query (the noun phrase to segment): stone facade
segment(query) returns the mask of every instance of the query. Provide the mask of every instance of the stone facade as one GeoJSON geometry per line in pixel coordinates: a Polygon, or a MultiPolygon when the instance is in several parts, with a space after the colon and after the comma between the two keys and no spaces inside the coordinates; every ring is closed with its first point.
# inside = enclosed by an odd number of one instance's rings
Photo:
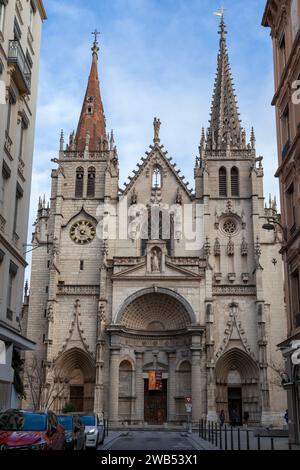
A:
{"type": "Polygon", "coordinates": [[[278,155],[279,166],[276,175],[279,179],[280,184],[282,215],[281,221],[285,237],[285,242],[282,250],[284,258],[285,272],[285,296],[287,300],[288,324],[288,335],[286,340],[279,345],[285,359],[286,367],[285,386],[288,396],[289,432],[290,443],[300,444],[300,368],[299,364],[300,342],[300,135],[299,131],[300,113],[299,87],[300,65],[300,0],[268,0],[263,19],[263,26],[270,27],[273,46],[274,60],[275,93],[272,103],[276,108],[278,155]]]}
{"type": "MultiPolygon", "coordinates": [[[[33,252],[30,295],[26,329],[37,343],[38,364],[45,369],[45,394],[55,385],[65,381],[65,386],[52,405],[59,412],[67,402],[73,402],[78,408],[102,413],[114,424],[179,424],[186,421],[186,398],[192,397],[192,419],[195,424],[202,416],[217,420],[217,415],[223,408],[227,421],[242,422],[245,410],[250,414],[250,423],[280,424],[286,403],[278,378],[283,361],[275,346],[284,338],[286,326],[279,234],[263,231],[262,226],[270,214],[277,218],[275,201],[264,207],[262,158],[256,156],[254,131],[248,145],[244,131],[240,126],[229,66],[223,17],[220,27],[220,48],[210,127],[202,136],[195,168],[195,192],[190,190],[160,142],[160,120],[154,119],[154,140],[123,191],[119,190],[119,161],[113,135],[105,135],[105,121],[96,70],[98,55],[97,41],[93,46],[93,63],[76,137],[72,134],[66,147],[62,134],[57,169],[52,172],[51,207],[40,201],[33,240],[40,248],[33,252]],[[165,236],[163,220],[167,213],[170,231],[165,236]],[[192,224],[188,230],[181,222],[181,210],[185,221],[192,224]],[[197,240],[190,240],[193,229],[197,240]],[[90,119],[96,111],[97,120],[90,119]],[[115,225],[118,237],[113,237],[115,225]],[[129,229],[124,230],[124,219],[129,229]]],[[[27,366],[33,359],[33,353],[27,353],[27,366]]],[[[32,405],[29,395],[26,406],[32,405]]]]}
{"type": "Polygon", "coordinates": [[[0,352],[0,410],[16,405],[16,396],[13,385],[14,377],[14,370],[12,366],[21,350],[34,348],[34,343],[23,336],[20,326],[23,296],[24,276],[26,265],[27,237],[35,125],[42,23],[47,17],[41,0],[0,0],[0,163],[1,167],[0,178],[0,352]]]}

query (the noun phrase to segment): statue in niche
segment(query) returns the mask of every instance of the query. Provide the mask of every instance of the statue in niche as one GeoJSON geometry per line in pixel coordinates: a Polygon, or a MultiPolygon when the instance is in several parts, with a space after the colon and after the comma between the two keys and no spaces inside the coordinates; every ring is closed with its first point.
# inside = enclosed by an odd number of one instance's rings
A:
{"type": "Polygon", "coordinates": [[[135,189],[134,187],[131,197],[131,205],[133,205],[137,204],[137,194],[135,190],[135,189]]]}
{"type": "Polygon", "coordinates": [[[177,190],[175,200],[175,204],[183,205],[182,204],[182,193],[181,195],[180,191],[178,187],[177,190]]]}
{"type": "Polygon", "coordinates": [[[152,272],[160,272],[161,270],[161,252],[156,249],[155,248],[152,252],[151,257],[151,268],[152,272]]]}

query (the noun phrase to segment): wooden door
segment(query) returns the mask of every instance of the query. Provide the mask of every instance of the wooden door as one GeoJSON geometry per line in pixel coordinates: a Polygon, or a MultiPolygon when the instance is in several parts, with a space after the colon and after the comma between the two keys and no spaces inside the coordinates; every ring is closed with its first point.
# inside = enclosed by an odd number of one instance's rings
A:
{"type": "Polygon", "coordinates": [[[144,420],[149,424],[164,424],[167,420],[167,380],[165,379],[162,380],[162,390],[148,390],[148,378],[144,382],[144,420]]]}

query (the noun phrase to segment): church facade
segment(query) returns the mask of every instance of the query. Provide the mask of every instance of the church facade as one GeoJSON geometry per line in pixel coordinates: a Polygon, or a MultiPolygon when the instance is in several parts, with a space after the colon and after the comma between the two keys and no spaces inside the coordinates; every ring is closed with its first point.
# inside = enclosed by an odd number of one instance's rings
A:
{"type": "Polygon", "coordinates": [[[248,142],[240,121],[230,70],[223,16],[220,25],[220,46],[209,129],[202,135],[194,170],[194,191],[190,190],[161,143],[161,122],[155,118],[153,142],[124,189],[119,190],[119,160],[113,134],[107,135],[98,75],[98,48],[96,40],[92,49],[92,65],[77,131],[71,135],[66,146],[62,133],[56,169],[52,171],[51,205],[40,199],[33,242],[38,248],[33,251],[30,293],[23,320],[29,337],[38,344],[34,352],[26,353],[27,399],[24,406],[34,406],[34,382],[42,369],[43,391],[39,399],[58,412],[71,403],[79,411],[95,411],[109,419],[112,425],[124,423],[139,425],[151,424],[178,425],[186,421],[186,403],[192,402],[192,419],[195,424],[200,418],[216,419],[222,409],[228,421],[242,424],[244,413],[249,413],[249,424],[282,424],[282,416],[286,408],[285,395],[280,383],[281,355],[276,346],[286,336],[286,322],[281,255],[281,234],[261,228],[270,216],[277,217],[275,199],[264,205],[262,157],[257,157],[254,130],[248,142]]]}

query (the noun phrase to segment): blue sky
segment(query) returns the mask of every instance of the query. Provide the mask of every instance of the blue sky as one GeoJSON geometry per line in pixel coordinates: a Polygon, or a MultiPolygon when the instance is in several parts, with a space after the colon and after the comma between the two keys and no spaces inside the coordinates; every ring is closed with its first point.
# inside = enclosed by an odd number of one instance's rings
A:
{"type": "Polygon", "coordinates": [[[265,181],[265,195],[278,193],[278,182],[273,178],[277,165],[277,158],[274,109],[270,105],[274,90],[272,48],[268,30],[260,26],[266,0],[173,0],[44,0],[48,20],[44,23],[41,56],[40,78],[29,234],[36,214],[38,196],[43,194],[50,195],[50,171],[53,166],[50,159],[57,156],[60,129],[64,129],[67,136],[77,125],[91,62],[92,31],[96,28],[100,31],[100,73],[101,89],[108,129],[114,129],[120,163],[120,185],[124,182],[152,141],[153,131],[152,123],[155,115],[161,119],[161,141],[193,187],[193,169],[202,127],[208,124],[216,65],[219,37],[217,33],[219,20],[212,12],[224,5],[228,35],[228,47],[242,122],[248,135],[252,124],[256,131],[258,155],[264,155],[265,181]]]}

